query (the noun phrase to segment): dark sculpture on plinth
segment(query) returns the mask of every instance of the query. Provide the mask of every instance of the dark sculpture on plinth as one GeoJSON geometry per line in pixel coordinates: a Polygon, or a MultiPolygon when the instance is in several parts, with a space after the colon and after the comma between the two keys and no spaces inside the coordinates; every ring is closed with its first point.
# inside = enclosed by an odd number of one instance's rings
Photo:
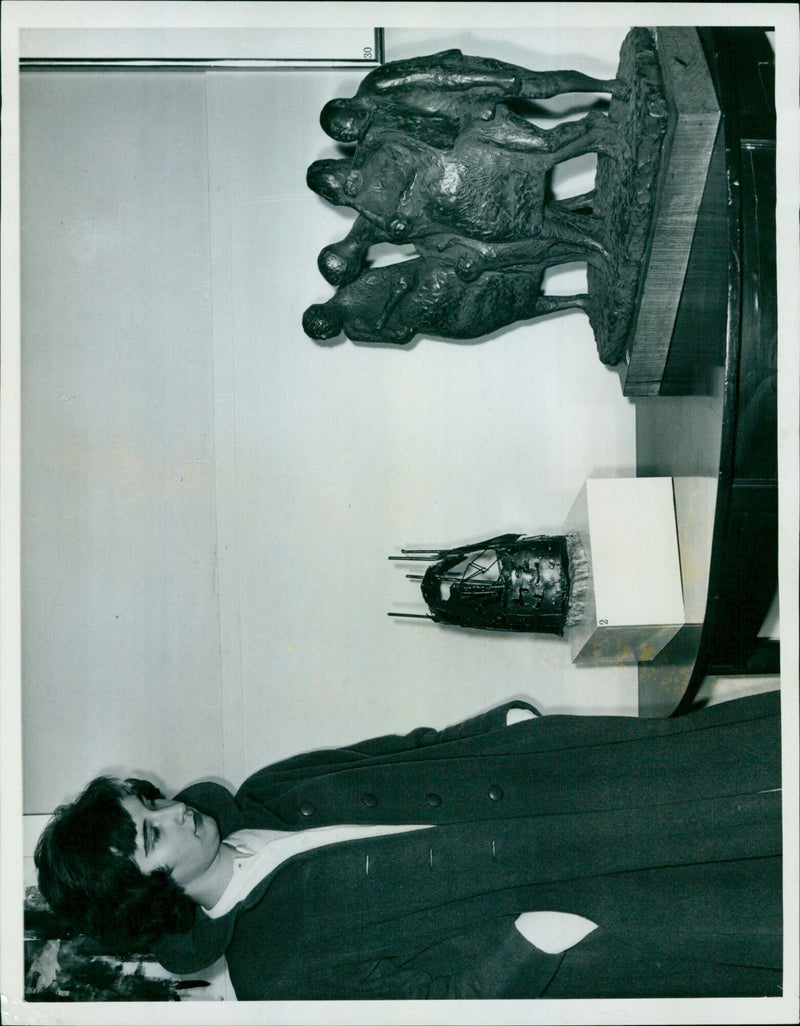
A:
{"type": "Polygon", "coordinates": [[[432,562],[423,575],[407,574],[408,579],[421,581],[421,593],[430,611],[426,614],[393,612],[390,616],[420,618],[462,627],[562,635],[566,627],[579,623],[583,614],[588,583],[588,563],[578,533],[571,532],[562,536],[505,534],[488,540],[446,550],[407,549],[389,559],[432,562]]]}
{"type": "Polygon", "coordinates": [[[328,302],[311,305],[303,317],[305,332],[319,342],[342,334],[358,342],[406,344],[418,333],[453,339],[478,338],[509,324],[576,306],[590,316],[602,361],[613,365],[621,356],[635,303],[638,269],[644,256],[666,110],[651,32],[636,28],[625,38],[617,79],[600,80],[575,71],[539,72],[454,50],[385,65],[370,71],[353,98],[331,100],[322,111],[321,125],[332,138],[354,148],[347,158],[314,161],[307,174],[309,187],[332,204],[351,207],[358,214],[346,237],[322,249],[318,262],[321,273],[338,290],[328,302]],[[566,93],[611,93],[607,114],[593,108],[596,98],[587,101],[586,115],[545,130],[525,119],[534,101],[566,93]],[[593,191],[559,200],[551,198],[550,175],[556,164],[589,152],[598,154],[597,184],[593,191]],[[573,261],[587,263],[588,293],[553,297],[541,294],[546,269],[573,261]],[[369,266],[369,248],[378,243],[413,245],[416,255],[386,267],[369,266]]]}

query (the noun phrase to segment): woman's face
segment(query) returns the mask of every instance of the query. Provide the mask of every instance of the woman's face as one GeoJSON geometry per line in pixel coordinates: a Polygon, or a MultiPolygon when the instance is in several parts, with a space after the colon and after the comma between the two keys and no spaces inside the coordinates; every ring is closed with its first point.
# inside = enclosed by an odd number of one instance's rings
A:
{"type": "Polygon", "coordinates": [[[143,874],[148,875],[157,869],[167,869],[176,883],[184,890],[202,878],[215,862],[220,848],[221,841],[216,821],[211,817],[203,815],[183,803],[174,800],[141,798],[135,795],[127,795],[120,799],[121,805],[130,815],[136,828],[136,848],[132,858],[143,874]]]}

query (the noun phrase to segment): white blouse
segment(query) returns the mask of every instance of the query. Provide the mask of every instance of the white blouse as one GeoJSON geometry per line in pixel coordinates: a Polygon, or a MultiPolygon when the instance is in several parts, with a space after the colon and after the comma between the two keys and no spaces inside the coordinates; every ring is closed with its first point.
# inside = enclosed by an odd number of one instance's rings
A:
{"type": "Polygon", "coordinates": [[[344,841],[424,829],[428,829],[428,825],[335,825],[282,833],[270,830],[244,829],[234,832],[224,839],[223,843],[233,848],[238,853],[233,863],[233,872],[230,882],[216,904],[205,912],[212,918],[218,918],[230,911],[239,901],[243,900],[255,886],[282,863],[294,855],[319,847],[344,841]]]}

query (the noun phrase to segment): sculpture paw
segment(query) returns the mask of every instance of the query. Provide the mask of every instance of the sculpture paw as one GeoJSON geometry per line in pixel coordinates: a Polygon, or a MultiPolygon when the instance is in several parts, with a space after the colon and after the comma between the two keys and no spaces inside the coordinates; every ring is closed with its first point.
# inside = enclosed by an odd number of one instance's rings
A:
{"type": "Polygon", "coordinates": [[[632,90],[630,82],[620,79],[612,80],[611,96],[619,100],[625,102],[630,99],[632,90]]]}
{"type": "Polygon", "coordinates": [[[612,131],[604,132],[597,142],[596,150],[599,155],[623,162],[629,162],[632,158],[632,151],[628,143],[618,135],[612,131]]]}

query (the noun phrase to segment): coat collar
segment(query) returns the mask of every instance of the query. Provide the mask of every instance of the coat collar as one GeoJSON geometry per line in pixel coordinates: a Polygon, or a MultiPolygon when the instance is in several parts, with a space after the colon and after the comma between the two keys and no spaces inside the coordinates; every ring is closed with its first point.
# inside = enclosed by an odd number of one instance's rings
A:
{"type": "Polygon", "coordinates": [[[259,903],[269,888],[280,866],[254,887],[247,896],[222,917],[212,919],[198,906],[193,927],[184,933],[166,935],[156,943],[153,953],[161,964],[170,972],[180,974],[194,973],[206,968],[223,956],[230,945],[238,915],[259,903]]]}

